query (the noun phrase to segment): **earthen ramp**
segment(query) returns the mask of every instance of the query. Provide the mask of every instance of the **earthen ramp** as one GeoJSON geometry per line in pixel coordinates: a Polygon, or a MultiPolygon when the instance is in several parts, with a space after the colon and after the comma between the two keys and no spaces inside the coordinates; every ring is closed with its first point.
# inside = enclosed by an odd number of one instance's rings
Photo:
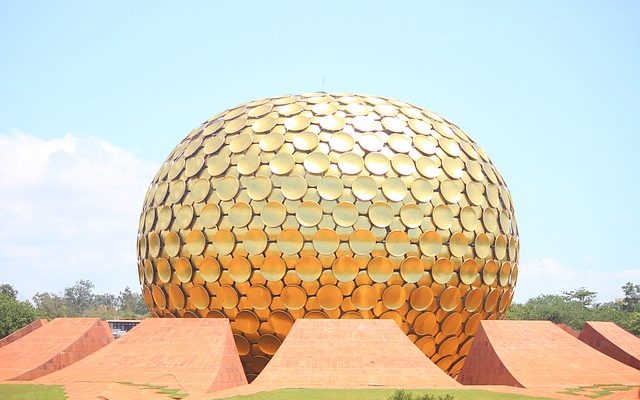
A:
{"type": "Polygon", "coordinates": [[[373,386],[392,387],[418,387],[457,386],[457,382],[447,375],[427,358],[408,338],[392,320],[366,320],[298,319],[272,359],[251,385],[259,387],[286,387],[290,388],[303,387],[369,387],[373,386]]]}
{"type": "Polygon", "coordinates": [[[21,328],[10,334],[1,339],[0,340],[0,348],[5,346],[23,337],[37,329],[41,327],[48,322],[46,319],[38,319],[21,328]]]}
{"type": "Polygon", "coordinates": [[[113,341],[113,337],[107,323],[96,318],[58,318],[38,328],[7,345],[0,348],[0,381],[11,380],[31,380],[59,370],[73,364],[113,341]]]}
{"type": "Polygon", "coordinates": [[[137,384],[147,384],[162,385],[181,390],[189,394],[206,392],[246,384],[246,380],[233,338],[228,319],[150,318],[145,320],[111,344],[83,360],[63,370],[40,379],[39,383],[64,383],[88,381],[97,382],[131,382],[137,384]]]}
{"type": "Polygon", "coordinates": [[[518,386],[527,388],[548,387],[563,387],[600,384],[637,384],[640,380],[640,372],[601,353],[572,336],[551,322],[545,321],[492,321],[481,322],[464,365],[458,377],[458,381],[464,384],[485,384],[518,386]]]}
{"type": "Polygon", "coordinates": [[[585,323],[581,332],[578,337],[580,340],[606,355],[634,368],[640,369],[640,339],[612,322],[592,322],[590,321],[585,323]]]}

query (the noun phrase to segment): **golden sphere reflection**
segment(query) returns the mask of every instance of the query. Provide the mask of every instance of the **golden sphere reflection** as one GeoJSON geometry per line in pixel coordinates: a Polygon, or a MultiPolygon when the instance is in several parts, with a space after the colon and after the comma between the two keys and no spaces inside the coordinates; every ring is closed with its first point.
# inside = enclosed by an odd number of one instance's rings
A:
{"type": "Polygon", "coordinates": [[[352,94],[313,93],[262,99],[243,104],[217,114],[190,132],[171,153],[150,184],[140,218],[138,238],[138,272],[146,304],[154,317],[229,317],[236,342],[249,381],[255,377],[277,350],[297,318],[392,318],[428,357],[454,377],[462,366],[480,319],[503,319],[511,302],[518,274],[519,240],[512,202],[505,182],[482,149],[461,128],[429,110],[389,98],[352,94]]]}

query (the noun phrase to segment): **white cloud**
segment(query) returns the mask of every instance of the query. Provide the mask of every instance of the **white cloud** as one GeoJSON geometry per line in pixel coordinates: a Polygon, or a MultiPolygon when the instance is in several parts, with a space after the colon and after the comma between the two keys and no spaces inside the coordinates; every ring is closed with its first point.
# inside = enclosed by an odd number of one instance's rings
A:
{"type": "Polygon", "coordinates": [[[30,297],[37,291],[58,291],[80,279],[92,279],[98,290],[116,292],[125,286],[137,286],[135,243],[139,215],[146,190],[157,168],[154,163],[136,158],[131,154],[103,140],[92,137],[80,137],[69,134],[58,138],[44,139],[18,132],[8,135],[0,135],[0,230],[0,281],[14,284],[23,298],[30,297]]]}
{"type": "Polygon", "coordinates": [[[564,291],[568,291],[582,287],[598,292],[597,301],[602,302],[610,301],[623,296],[621,286],[629,281],[636,282],[640,281],[640,269],[622,269],[614,271],[602,268],[598,269],[582,266],[578,267],[563,265],[554,258],[547,257],[520,261],[519,274],[514,301],[522,302],[542,294],[560,294],[564,291]]]}

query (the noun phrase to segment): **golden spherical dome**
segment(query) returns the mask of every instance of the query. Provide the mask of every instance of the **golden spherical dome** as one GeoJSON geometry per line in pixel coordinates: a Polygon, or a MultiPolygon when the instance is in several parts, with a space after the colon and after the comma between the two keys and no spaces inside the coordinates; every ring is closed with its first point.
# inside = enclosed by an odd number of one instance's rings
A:
{"type": "Polygon", "coordinates": [[[460,369],[480,320],[504,318],[512,299],[518,268],[518,234],[510,194],[504,181],[483,150],[457,126],[431,111],[396,100],[368,95],[317,93],[261,99],[224,111],[198,126],[173,150],[153,180],[145,198],[138,234],[138,270],[146,303],[154,317],[229,317],[237,346],[249,379],[259,373],[280,345],[297,318],[392,318],[414,343],[442,369],[455,376],[460,369]]]}

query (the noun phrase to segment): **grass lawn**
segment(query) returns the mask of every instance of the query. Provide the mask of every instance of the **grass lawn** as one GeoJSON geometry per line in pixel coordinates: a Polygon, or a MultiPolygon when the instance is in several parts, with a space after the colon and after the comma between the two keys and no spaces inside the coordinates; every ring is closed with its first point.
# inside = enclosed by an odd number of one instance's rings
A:
{"type": "Polygon", "coordinates": [[[18,384],[0,384],[0,399],[5,400],[66,400],[66,396],[63,387],[59,385],[46,385],[24,384],[26,385],[18,384]]]}
{"type": "MultiPolygon", "coordinates": [[[[235,396],[228,399],[236,400],[348,400],[386,400],[394,394],[394,389],[284,389],[268,392],[263,392],[251,395],[235,396]]],[[[548,399],[541,397],[535,397],[519,395],[511,393],[501,393],[482,390],[438,389],[430,389],[426,390],[404,390],[408,393],[412,393],[416,395],[427,394],[438,396],[449,394],[457,400],[504,400],[513,399],[517,400],[548,399]]]]}

